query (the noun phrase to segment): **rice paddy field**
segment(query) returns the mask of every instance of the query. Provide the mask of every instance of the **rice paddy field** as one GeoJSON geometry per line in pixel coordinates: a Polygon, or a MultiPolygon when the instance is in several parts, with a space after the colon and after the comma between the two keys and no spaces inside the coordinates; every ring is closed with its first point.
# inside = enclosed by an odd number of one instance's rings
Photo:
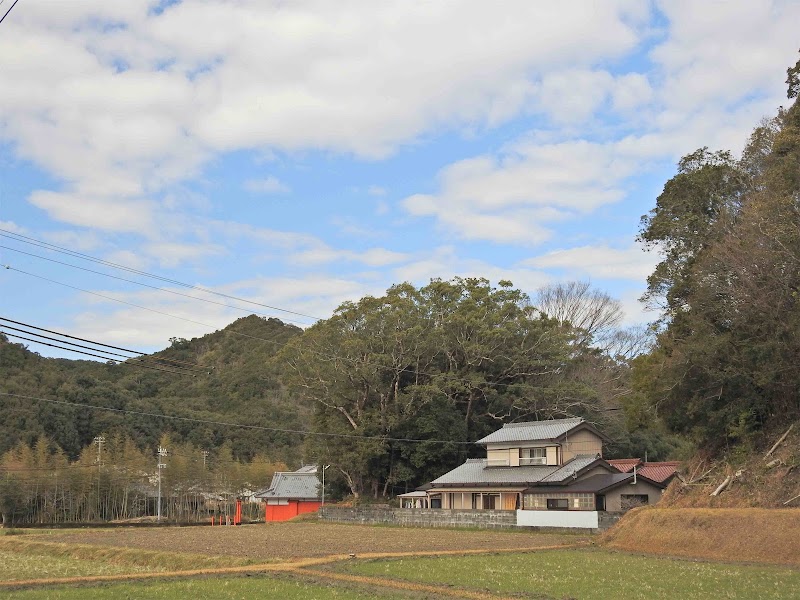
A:
{"type": "Polygon", "coordinates": [[[131,599],[205,597],[224,600],[255,597],[291,599],[442,598],[496,599],[501,598],[565,599],[624,598],[662,599],[683,598],[769,599],[800,598],[800,569],[792,565],[747,564],[638,554],[597,546],[603,538],[542,533],[378,527],[305,522],[236,527],[136,528],[26,532],[22,535],[0,536],[0,596],[11,600],[124,598],[131,599]]]}

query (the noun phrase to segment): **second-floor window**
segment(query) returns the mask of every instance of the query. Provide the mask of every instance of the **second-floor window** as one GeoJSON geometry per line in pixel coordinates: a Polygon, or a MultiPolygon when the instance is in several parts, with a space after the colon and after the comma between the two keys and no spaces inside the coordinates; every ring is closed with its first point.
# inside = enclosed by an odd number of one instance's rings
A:
{"type": "Polygon", "coordinates": [[[546,448],[523,448],[519,450],[520,466],[533,465],[546,465],[546,448]]]}

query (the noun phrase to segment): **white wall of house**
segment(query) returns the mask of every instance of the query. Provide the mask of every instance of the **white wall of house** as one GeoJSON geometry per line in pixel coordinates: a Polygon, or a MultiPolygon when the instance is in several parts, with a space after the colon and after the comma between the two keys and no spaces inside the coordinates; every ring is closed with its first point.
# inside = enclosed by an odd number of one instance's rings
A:
{"type": "Polygon", "coordinates": [[[599,527],[599,513],[595,511],[547,511],[517,510],[517,526],[545,527],[554,527],[573,528],[596,529],[599,527]]]}
{"type": "Polygon", "coordinates": [[[661,499],[662,490],[659,488],[639,478],[636,484],[630,483],[619,486],[605,493],[606,511],[622,511],[638,504],[647,504],[651,505],[656,503],[661,499]],[[641,498],[636,498],[636,496],[641,496],[641,498]],[[633,505],[629,504],[631,502],[635,503],[633,505]]]}

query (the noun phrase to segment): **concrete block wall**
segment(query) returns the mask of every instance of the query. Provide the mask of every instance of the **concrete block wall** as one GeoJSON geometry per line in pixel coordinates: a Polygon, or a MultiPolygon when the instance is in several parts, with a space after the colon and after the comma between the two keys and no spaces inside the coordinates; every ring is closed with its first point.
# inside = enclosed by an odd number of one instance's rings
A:
{"type": "Polygon", "coordinates": [[[375,507],[340,507],[327,505],[319,510],[320,519],[333,522],[429,527],[473,527],[490,529],[509,528],[517,528],[515,511],[446,510],[438,509],[410,509],[375,507]]]}

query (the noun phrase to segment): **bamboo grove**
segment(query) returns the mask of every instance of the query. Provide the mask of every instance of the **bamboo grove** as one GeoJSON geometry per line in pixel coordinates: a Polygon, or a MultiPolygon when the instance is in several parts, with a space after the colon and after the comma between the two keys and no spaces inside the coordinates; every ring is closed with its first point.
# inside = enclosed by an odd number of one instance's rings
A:
{"type": "MultiPolygon", "coordinates": [[[[143,451],[127,436],[98,436],[94,443],[84,449],[76,460],[70,460],[62,450],[42,436],[31,446],[21,443],[5,453],[0,461],[0,509],[4,526],[67,523],[90,523],[152,519],[158,512],[158,457],[156,451],[143,451]]],[[[248,462],[235,460],[229,446],[224,445],[212,453],[188,444],[176,444],[165,436],[159,446],[168,450],[161,460],[161,520],[176,523],[204,522],[211,518],[232,515],[236,498],[245,498],[254,491],[267,485],[275,471],[286,468],[258,455],[248,462]]],[[[245,518],[257,518],[261,512],[261,503],[245,503],[245,518]]]]}

